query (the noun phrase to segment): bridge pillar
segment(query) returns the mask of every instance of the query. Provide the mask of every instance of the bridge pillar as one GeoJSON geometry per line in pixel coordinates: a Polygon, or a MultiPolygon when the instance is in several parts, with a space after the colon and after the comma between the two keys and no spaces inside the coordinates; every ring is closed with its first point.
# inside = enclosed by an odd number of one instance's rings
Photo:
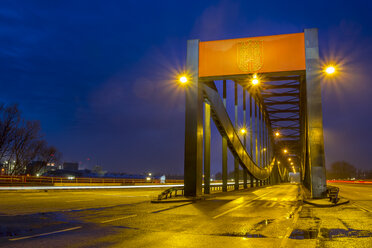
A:
{"type": "Polygon", "coordinates": [[[254,180],[253,182],[254,178],[252,174],[250,174],[250,188],[253,188],[254,186],[254,180]]]}
{"type": "Polygon", "coordinates": [[[186,100],[185,121],[185,138],[184,173],[184,180],[185,188],[184,192],[185,196],[198,196],[202,194],[203,146],[203,94],[201,85],[198,80],[199,46],[199,40],[189,40],[187,43],[187,66],[190,79],[185,95],[186,100]]]}
{"type": "MultiPolygon", "coordinates": [[[[234,98],[235,118],[235,129],[237,133],[238,131],[238,98],[237,87],[238,87],[236,82],[234,82],[234,98]]],[[[235,183],[234,188],[235,190],[239,190],[239,161],[237,157],[235,157],[234,160],[234,179],[235,183]]]]}
{"type": "MultiPolygon", "coordinates": [[[[227,178],[228,174],[227,167],[227,137],[223,136],[222,137],[222,191],[225,192],[227,191],[227,178]]],[[[223,103],[226,109],[226,80],[223,80],[223,103]]]]}
{"type": "MultiPolygon", "coordinates": [[[[243,127],[246,128],[247,128],[246,125],[246,91],[243,87],[243,127]]],[[[248,171],[244,165],[243,167],[243,185],[244,189],[246,189],[248,188],[247,181],[248,171]]],[[[246,141],[247,133],[245,133],[243,137],[243,141],[244,147],[247,151],[247,146],[246,141]]]]}
{"type": "Polygon", "coordinates": [[[310,190],[313,198],[321,198],[326,196],[326,182],[325,165],[324,146],[321,99],[321,88],[319,72],[321,70],[319,60],[318,33],[318,29],[304,29],[305,43],[306,67],[306,88],[307,110],[308,130],[307,128],[308,148],[308,164],[310,171],[310,184],[311,182],[310,190]]]}
{"type": "Polygon", "coordinates": [[[207,102],[203,105],[205,106],[204,121],[204,194],[210,194],[210,153],[211,133],[211,128],[210,124],[211,120],[210,111],[210,106],[207,102]]]}

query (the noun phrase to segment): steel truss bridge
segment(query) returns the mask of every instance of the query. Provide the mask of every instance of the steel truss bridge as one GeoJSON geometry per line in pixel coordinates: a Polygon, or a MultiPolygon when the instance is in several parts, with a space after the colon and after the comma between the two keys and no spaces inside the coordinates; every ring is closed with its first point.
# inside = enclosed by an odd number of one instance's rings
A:
{"type": "Polygon", "coordinates": [[[234,167],[235,189],[239,189],[239,167],[243,168],[244,188],[248,188],[248,177],[251,185],[275,184],[288,181],[288,172],[293,170],[291,162],[297,167],[303,184],[310,190],[313,198],[325,197],[326,187],[323,137],[318,38],[317,29],[305,29],[303,33],[206,42],[198,40],[189,40],[187,44],[187,75],[189,79],[186,88],[185,150],[184,174],[185,175],[185,196],[197,196],[203,193],[210,194],[210,176],[211,120],[213,120],[222,138],[222,190],[227,192],[227,148],[234,155],[234,167]],[[226,108],[226,86],[229,82],[234,84],[234,97],[235,117],[233,121],[229,118],[226,108]],[[242,99],[243,116],[238,116],[238,99],[242,99]],[[243,119],[243,127],[238,126],[238,117],[243,119]],[[222,92],[218,92],[216,84],[222,84],[222,92]],[[256,85],[252,84],[254,79],[258,80],[256,85]],[[239,97],[238,92],[242,92],[243,96],[239,97]]]}

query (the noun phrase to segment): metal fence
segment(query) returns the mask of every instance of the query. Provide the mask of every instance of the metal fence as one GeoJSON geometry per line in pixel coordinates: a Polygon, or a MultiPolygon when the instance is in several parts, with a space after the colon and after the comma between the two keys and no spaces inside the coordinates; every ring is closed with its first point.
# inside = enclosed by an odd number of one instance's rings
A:
{"type": "MultiPolygon", "coordinates": [[[[73,177],[50,177],[22,176],[18,176],[0,175],[0,184],[6,185],[13,184],[33,184],[52,185],[57,183],[88,184],[123,184],[127,185],[134,184],[160,184],[160,179],[144,179],[110,178],[95,178],[73,177]]],[[[183,183],[183,180],[168,179],[164,182],[169,183],[183,183]]]]}

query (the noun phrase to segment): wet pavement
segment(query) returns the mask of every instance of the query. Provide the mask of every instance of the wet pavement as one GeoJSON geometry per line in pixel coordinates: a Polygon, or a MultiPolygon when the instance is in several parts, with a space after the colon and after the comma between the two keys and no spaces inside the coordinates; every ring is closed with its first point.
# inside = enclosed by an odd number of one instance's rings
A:
{"type": "Polygon", "coordinates": [[[152,198],[162,190],[128,190],[56,192],[4,193],[0,194],[0,247],[214,247],[340,247],[372,247],[372,215],[366,208],[362,209],[352,203],[331,208],[318,208],[302,203],[298,184],[283,184],[258,188],[214,194],[206,200],[188,203],[173,203],[159,204],[149,203],[152,198]]]}

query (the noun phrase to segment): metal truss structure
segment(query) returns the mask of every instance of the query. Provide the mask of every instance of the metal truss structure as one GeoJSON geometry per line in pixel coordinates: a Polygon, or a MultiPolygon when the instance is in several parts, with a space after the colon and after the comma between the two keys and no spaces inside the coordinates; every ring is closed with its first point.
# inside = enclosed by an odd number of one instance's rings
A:
{"type": "Polygon", "coordinates": [[[222,173],[223,191],[227,191],[227,148],[234,155],[234,161],[235,189],[239,189],[239,167],[243,168],[244,189],[248,187],[248,176],[252,185],[274,184],[287,181],[289,172],[292,168],[291,163],[295,164],[301,175],[301,179],[305,186],[309,188],[314,198],[322,198],[326,191],[323,134],[319,71],[319,58],[317,29],[305,29],[304,34],[304,47],[306,63],[306,69],[291,71],[276,71],[259,73],[260,85],[251,85],[253,73],[226,75],[199,76],[199,69],[200,58],[199,54],[200,40],[188,40],[187,55],[187,67],[190,74],[190,82],[186,91],[185,143],[185,196],[201,196],[203,187],[205,195],[210,193],[210,175],[211,119],[213,120],[222,138],[222,173]],[[226,109],[226,83],[234,83],[234,96],[235,118],[234,122],[230,119],[226,109]],[[242,87],[243,127],[247,132],[241,133],[238,126],[238,87],[242,87]],[[219,93],[215,84],[222,82],[223,86],[222,94],[219,93]]]}

